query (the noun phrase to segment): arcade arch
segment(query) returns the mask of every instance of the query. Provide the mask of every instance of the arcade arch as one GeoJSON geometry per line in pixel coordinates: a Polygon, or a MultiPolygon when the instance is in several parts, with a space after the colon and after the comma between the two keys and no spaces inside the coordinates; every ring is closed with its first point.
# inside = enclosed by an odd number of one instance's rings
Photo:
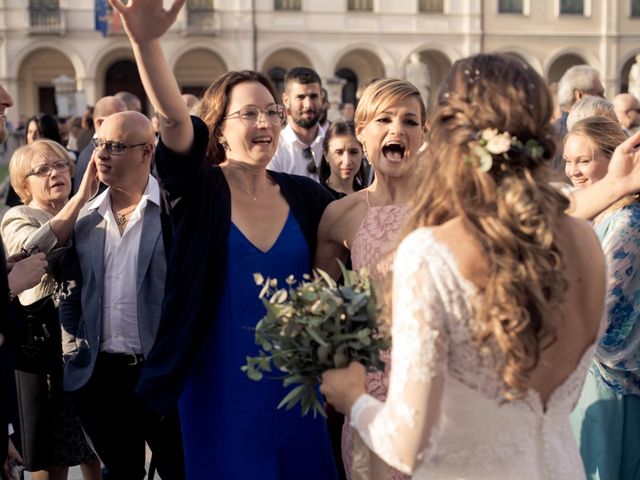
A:
{"type": "Polygon", "coordinates": [[[57,114],[57,109],[55,104],[54,87],[51,80],[63,74],[76,80],[76,72],[70,59],[61,52],[50,48],[42,48],[34,51],[25,57],[18,70],[18,103],[20,110],[19,115],[28,117],[38,113],[57,114]]]}

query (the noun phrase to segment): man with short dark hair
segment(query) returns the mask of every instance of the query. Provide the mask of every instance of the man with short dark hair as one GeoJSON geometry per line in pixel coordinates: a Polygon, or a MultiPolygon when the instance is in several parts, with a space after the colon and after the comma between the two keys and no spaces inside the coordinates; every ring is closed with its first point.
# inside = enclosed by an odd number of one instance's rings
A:
{"type": "Polygon", "coordinates": [[[319,76],[313,69],[305,67],[294,67],[287,72],[284,80],[285,90],[282,96],[283,104],[287,108],[288,118],[288,124],[281,132],[277,150],[269,166],[271,170],[288,173],[302,175],[318,180],[318,170],[323,151],[322,145],[324,136],[324,132],[318,123],[322,112],[322,104],[323,100],[321,80],[319,76]]]}

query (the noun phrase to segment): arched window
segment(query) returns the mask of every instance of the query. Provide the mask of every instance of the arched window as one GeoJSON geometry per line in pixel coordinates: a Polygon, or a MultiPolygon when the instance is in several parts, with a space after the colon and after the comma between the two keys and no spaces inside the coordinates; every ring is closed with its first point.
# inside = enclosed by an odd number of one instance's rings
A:
{"type": "Polygon", "coordinates": [[[140,100],[142,104],[142,113],[147,112],[147,99],[139,74],[135,61],[129,60],[122,60],[114,63],[110,66],[106,73],[105,84],[105,95],[112,95],[120,91],[127,91],[136,95],[140,100]]]}
{"type": "Polygon", "coordinates": [[[279,67],[274,67],[268,70],[268,76],[275,88],[277,96],[276,101],[281,104],[282,93],[284,92],[284,78],[286,73],[286,69],[279,67]]]}

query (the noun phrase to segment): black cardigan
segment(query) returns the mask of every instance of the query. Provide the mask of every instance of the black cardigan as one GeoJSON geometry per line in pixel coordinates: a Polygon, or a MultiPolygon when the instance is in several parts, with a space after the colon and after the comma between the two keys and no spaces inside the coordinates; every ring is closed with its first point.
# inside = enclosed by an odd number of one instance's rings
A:
{"type": "MultiPolygon", "coordinates": [[[[145,362],[137,391],[144,400],[160,413],[165,414],[174,409],[195,360],[198,356],[207,332],[217,315],[227,269],[227,244],[231,221],[231,200],[229,187],[220,168],[207,163],[205,156],[209,138],[207,126],[197,117],[192,117],[194,132],[194,144],[188,155],[179,155],[171,151],[160,141],[155,156],[160,183],[169,195],[171,203],[177,202],[171,213],[174,227],[171,242],[161,320],[154,346],[145,362]]],[[[325,208],[333,198],[324,188],[309,178],[270,171],[270,175],[279,185],[281,192],[303,232],[312,256],[316,249],[318,223],[325,208]]]]}

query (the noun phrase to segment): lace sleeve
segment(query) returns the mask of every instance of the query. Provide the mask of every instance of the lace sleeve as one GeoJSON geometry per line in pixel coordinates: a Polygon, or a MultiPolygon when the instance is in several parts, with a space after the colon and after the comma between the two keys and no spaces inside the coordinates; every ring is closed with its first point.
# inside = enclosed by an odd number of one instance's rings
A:
{"type": "Polygon", "coordinates": [[[423,237],[420,230],[409,235],[399,246],[394,265],[392,346],[389,394],[385,404],[367,395],[362,395],[353,406],[351,413],[351,423],[356,429],[367,446],[388,464],[405,473],[411,473],[421,458],[420,454],[427,449],[432,428],[439,415],[439,407],[442,399],[448,349],[448,341],[444,326],[444,315],[443,301],[438,292],[437,280],[428,264],[423,237]]]}
{"type": "Polygon", "coordinates": [[[607,317],[607,327],[598,345],[597,358],[605,365],[614,369],[636,371],[640,369],[640,273],[638,269],[640,265],[640,205],[631,205],[614,214],[602,243],[606,259],[608,276],[605,309],[607,317]]]}

